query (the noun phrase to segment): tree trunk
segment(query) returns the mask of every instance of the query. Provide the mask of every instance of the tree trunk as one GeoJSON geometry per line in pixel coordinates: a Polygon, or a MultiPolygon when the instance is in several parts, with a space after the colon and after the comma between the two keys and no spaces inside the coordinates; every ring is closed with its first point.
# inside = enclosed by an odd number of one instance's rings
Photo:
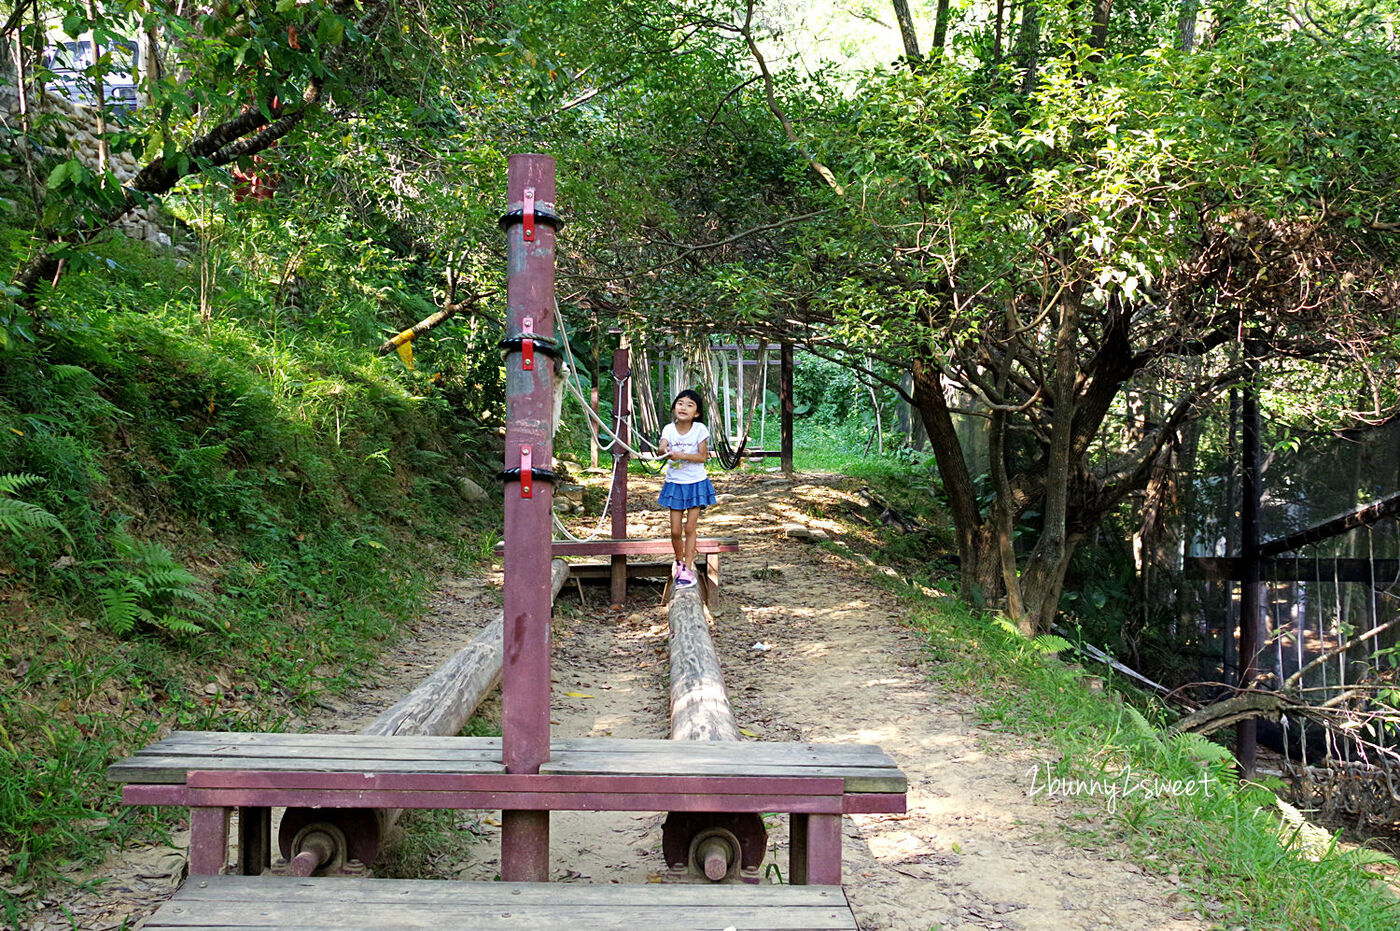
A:
{"type": "Polygon", "coordinates": [[[938,0],[936,11],[935,26],[932,42],[932,47],[940,54],[946,46],[947,29],[950,17],[950,0],[938,0]]]}
{"type": "Polygon", "coordinates": [[[1003,43],[1004,23],[1006,11],[1006,0],[997,0],[994,14],[995,20],[993,48],[993,64],[1000,64],[1003,56],[1003,43]]]}
{"type": "MultiPolygon", "coordinates": [[[[94,110],[98,150],[98,171],[103,173],[107,170],[109,158],[109,146],[105,115],[106,100],[105,91],[105,69],[98,67],[95,82],[95,90],[96,106],[94,110]]],[[[99,24],[98,12],[94,0],[87,0],[87,13],[93,29],[93,52],[94,62],[100,62],[103,50],[97,40],[96,28],[99,24]]]]}
{"type": "Polygon", "coordinates": [[[1006,613],[1022,633],[1030,635],[1032,631],[1025,610],[1014,547],[1014,516],[1011,511],[1012,494],[1006,470],[1005,436],[1007,412],[995,409],[991,415],[991,426],[989,432],[989,459],[994,495],[992,510],[992,532],[995,536],[1003,583],[1006,591],[1006,613]]]}
{"type": "Polygon", "coordinates": [[[1113,0],[1094,0],[1092,16],[1092,22],[1088,44],[1090,49],[1101,52],[1105,47],[1113,0]]]}
{"type": "Polygon", "coordinates": [[[1074,421],[1077,408],[1076,392],[1078,372],[1076,345],[1078,336],[1078,295],[1070,292],[1059,299],[1060,320],[1056,333],[1049,446],[1045,454],[1042,528],[1023,575],[1023,597],[1031,628],[1036,634],[1048,631],[1053,623],[1072,547],[1068,535],[1070,483],[1074,472],[1071,454],[1074,421]]]}
{"type": "Polygon", "coordinates": [[[1038,0],[1024,0],[1021,23],[1017,37],[1015,54],[1017,66],[1023,73],[1021,88],[1021,94],[1029,95],[1035,86],[1040,38],[1040,23],[1038,13],[1038,0]]]}
{"type": "Polygon", "coordinates": [[[1178,48],[1182,51],[1190,52],[1196,46],[1196,31],[1197,21],[1200,5],[1200,0],[1182,0],[1178,18],[1178,48]]]}
{"type": "Polygon", "coordinates": [[[917,357],[913,363],[913,396],[933,449],[944,491],[948,498],[959,548],[961,581],[965,595],[972,596],[979,592],[985,600],[997,599],[1004,590],[994,536],[978,510],[973,482],[945,398],[938,368],[917,357]]]}
{"type": "MultiPolygon", "coordinates": [[[[892,0],[894,10],[907,58],[911,68],[921,61],[914,25],[907,0],[892,0]]],[[[945,5],[948,0],[942,0],[945,5]]]]}

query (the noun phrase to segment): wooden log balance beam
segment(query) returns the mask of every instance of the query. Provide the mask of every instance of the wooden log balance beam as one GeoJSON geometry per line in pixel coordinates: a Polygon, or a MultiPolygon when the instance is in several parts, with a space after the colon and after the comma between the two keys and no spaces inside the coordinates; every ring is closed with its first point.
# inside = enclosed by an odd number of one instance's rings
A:
{"type": "MultiPolygon", "coordinates": [[[[503,665],[504,610],[482,629],[469,644],[436,669],[428,678],[367,726],[361,733],[373,736],[453,736],[460,732],[481,702],[500,684],[503,665]]],[[[294,875],[302,876],[339,871],[352,859],[369,866],[379,854],[402,809],[341,809],[287,808],[278,833],[279,847],[294,875]]],[[[562,558],[551,561],[551,598],[557,598],[570,572],[562,558]]],[[[247,829],[266,833],[262,814],[247,829]]],[[[255,864],[247,864],[244,873],[254,870],[255,864]]],[[[240,816],[240,837],[245,830],[240,816]]],[[[257,873],[267,863],[256,864],[257,873]]]]}
{"type": "MultiPolygon", "coordinates": [[[[742,738],[727,697],[722,672],[709,630],[699,585],[676,590],[669,606],[671,740],[677,741],[741,742],[742,738]]],[[[663,825],[663,856],[677,879],[693,866],[712,882],[736,874],[742,881],[757,884],[768,838],[761,816],[751,812],[671,812],[663,825]]]]}

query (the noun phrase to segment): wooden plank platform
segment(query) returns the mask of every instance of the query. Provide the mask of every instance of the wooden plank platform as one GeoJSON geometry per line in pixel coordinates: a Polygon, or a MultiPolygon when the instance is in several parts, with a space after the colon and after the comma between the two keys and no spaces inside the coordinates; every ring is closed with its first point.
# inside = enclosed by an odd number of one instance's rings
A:
{"type": "MultiPolygon", "coordinates": [[[[239,823],[266,824],[271,807],[411,809],[468,809],[786,813],[790,818],[789,879],[792,884],[840,885],[842,817],[852,813],[904,813],[907,779],[877,745],[684,741],[607,738],[558,739],[551,742],[551,757],[536,774],[504,772],[500,738],[309,734],[177,732],[107,769],[108,780],[124,783],[123,803],[189,807],[190,811],[190,875],[214,876],[225,870],[230,813],[241,811],[239,823]]],[[[238,863],[249,876],[267,864],[266,847],[240,837],[238,863]]]]}
{"type": "MultiPolygon", "coordinates": [[[[108,768],[108,781],[132,784],[185,784],[191,771],[256,771],[491,775],[504,773],[500,737],[410,737],[349,734],[284,734],[178,731],[108,768]]],[[[807,778],[840,778],[847,794],[905,793],[907,781],[892,759],[877,746],[859,744],[777,743],[756,742],[724,743],[612,738],[571,738],[551,741],[551,760],[541,767],[541,775],[807,778]]]]}
{"type": "MultiPolygon", "coordinates": [[[[655,539],[639,538],[613,539],[602,539],[583,541],[552,541],[552,557],[615,555],[661,555],[673,553],[672,541],[668,537],[655,539]]],[[[697,554],[736,553],[740,551],[738,538],[733,537],[717,538],[710,537],[697,539],[697,554]]],[[[505,545],[498,543],[493,551],[499,556],[503,553],[505,545]]]]}
{"type": "Polygon", "coordinates": [[[240,929],[295,928],[307,931],[358,929],[377,931],[418,928],[447,929],[470,928],[480,931],[633,931],[639,927],[675,931],[798,931],[855,931],[857,924],[840,886],[744,885],[608,885],[565,883],[535,884],[376,879],[207,876],[193,878],[142,926],[149,931],[172,929],[240,929]]]}

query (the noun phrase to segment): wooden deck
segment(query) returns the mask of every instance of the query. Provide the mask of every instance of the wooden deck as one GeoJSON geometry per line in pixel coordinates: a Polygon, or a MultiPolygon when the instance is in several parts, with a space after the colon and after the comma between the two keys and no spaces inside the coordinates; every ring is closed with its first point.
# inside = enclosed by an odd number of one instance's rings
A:
{"type": "Polygon", "coordinates": [[[374,931],[420,928],[490,931],[633,931],[640,928],[661,931],[743,931],[805,929],[816,931],[855,931],[857,924],[840,886],[626,885],[497,883],[378,879],[211,876],[193,878],[143,926],[148,931],[175,929],[241,929],[294,928],[304,931],[359,929],[374,931]]]}

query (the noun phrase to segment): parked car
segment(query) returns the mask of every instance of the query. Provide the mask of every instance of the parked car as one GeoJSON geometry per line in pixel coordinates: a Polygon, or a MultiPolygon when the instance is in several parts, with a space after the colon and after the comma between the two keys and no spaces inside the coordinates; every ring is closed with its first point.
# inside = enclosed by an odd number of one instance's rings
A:
{"type": "MultiPolygon", "coordinates": [[[[97,103],[97,96],[93,78],[85,72],[95,65],[94,44],[90,37],[73,39],[60,34],[46,50],[44,63],[52,76],[48,84],[49,89],[60,94],[75,104],[94,107],[97,103]]],[[[103,77],[103,99],[108,107],[117,112],[131,111],[139,105],[137,87],[132,75],[132,68],[137,52],[136,42],[122,41],[113,44],[110,48],[112,67],[103,77]]],[[[109,49],[105,46],[102,53],[107,54],[109,49]]]]}

